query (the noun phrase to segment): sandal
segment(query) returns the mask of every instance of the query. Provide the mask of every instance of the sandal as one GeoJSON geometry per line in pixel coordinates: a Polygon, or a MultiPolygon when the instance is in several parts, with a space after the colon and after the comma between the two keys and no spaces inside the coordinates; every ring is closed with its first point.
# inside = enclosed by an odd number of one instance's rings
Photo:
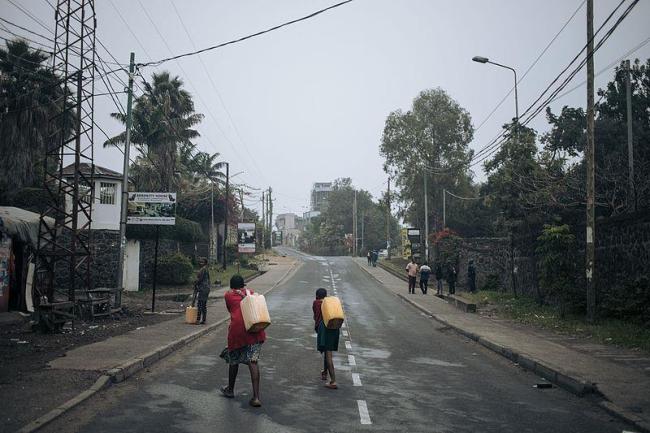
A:
{"type": "Polygon", "coordinates": [[[326,381],[327,379],[327,372],[328,371],[324,370],[322,371],[321,372],[321,380],[326,381]]]}
{"type": "Polygon", "coordinates": [[[331,382],[324,385],[324,386],[329,389],[338,389],[338,387],[336,383],[331,382]]]}
{"type": "Polygon", "coordinates": [[[223,396],[224,396],[227,398],[234,398],[234,392],[231,390],[230,390],[228,386],[224,386],[220,388],[220,390],[223,396]]]}
{"type": "Polygon", "coordinates": [[[253,407],[261,407],[262,405],[260,400],[252,398],[249,402],[249,405],[253,407]]]}

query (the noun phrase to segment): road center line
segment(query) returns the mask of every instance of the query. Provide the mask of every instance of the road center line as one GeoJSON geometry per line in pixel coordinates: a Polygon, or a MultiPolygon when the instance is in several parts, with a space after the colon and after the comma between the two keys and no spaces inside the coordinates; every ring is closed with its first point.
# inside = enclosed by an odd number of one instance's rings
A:
{"type": "Polygon", "coordinates": [[[353,386],[362,386],[359,373],[352,373],[353,386]]]}
{"type": "Polygon", "coordinates": [[[345,346],[347,350],[351,350],[352,348],[350,341],[345,341],[345,346]]]}
{"type": "Polygon", "coordinates": [[[343,330],[341,331],[343,336],[346,337],[350,336],[349,335],[348,331],[347,330],[343,330]]]}
{"type": "Polygon", "coordinates": [[[356,361],[354,355],[348,355],[348,362],[350,366],[356,366],[356,361]]]}
{"type": "Polygon", "coordinates": [[[369,414],[366,401],[364,400],[357,400],[357,401],[361,424],[365,424],[367,425],[372,424],[369,414]]]}

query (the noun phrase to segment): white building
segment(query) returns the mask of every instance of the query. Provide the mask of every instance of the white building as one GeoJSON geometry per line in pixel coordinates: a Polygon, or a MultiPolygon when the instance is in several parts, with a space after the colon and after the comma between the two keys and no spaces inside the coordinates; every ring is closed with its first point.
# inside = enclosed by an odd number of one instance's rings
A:
{"type": "MultiPolygon", "coordinates": [[[[122,174],[106,168],[95,165],[94,178],[94,201],[92,205],[92,213],[91,230],[119,230],[122,192],[122,174]]],[[[67,166],[63,169],[64,178],[72,180],[74,172],[74,167],[72,164],[67,166]]],[[[90,175],[91,166],[85,163],[81,164],[82,173],[90,175]]],[[[72,201],[71,197],[67,196],[66,207],[68,211],[72,211],[72,201]]],[[[83,215],[79,215],[80,220],[78,224],[82,225],[87,222],[83,215]]]]}

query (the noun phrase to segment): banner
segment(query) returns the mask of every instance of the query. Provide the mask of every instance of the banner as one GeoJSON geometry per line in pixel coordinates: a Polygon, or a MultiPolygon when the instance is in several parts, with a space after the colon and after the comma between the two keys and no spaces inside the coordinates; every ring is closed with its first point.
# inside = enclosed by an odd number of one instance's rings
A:
{"type": "Polygon", "coordinates": [[[145,192],[128,192],[127,224],[154,225],[175,225],[176,197],[176,193],[169,193],[165,192],[161,193],[145,192]]]}
{"type": "Polygon", "coordinates": [[[255,253],[256,249],[256,230],[255,223],[238,223],[237,233],[238,235],[238,253],[255,253]]]}

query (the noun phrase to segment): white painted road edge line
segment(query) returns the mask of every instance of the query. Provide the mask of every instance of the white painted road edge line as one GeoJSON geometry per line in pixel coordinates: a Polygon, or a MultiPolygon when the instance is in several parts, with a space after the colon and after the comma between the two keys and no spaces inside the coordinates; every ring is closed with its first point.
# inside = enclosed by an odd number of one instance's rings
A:
{"type": "Polygon", "coordinates": [[[345,341],[345,346],[347,350],[351,350],[352,348],[350,341],[345,341]]]}
{"type": "Polygon", "coordinates": [[[366,402],[365,400],[357,400],[357,401],[361,424],[363,424],[367,425],[372,424],[369,414],[366,402]]]}
{"type": "Polygon", "coordinates": [[[362,386],[359,373],[352,373],[353,386],[362,386]]]}
{"type": "Polygon", "coordinates": [[[356,366],[356,361],[354,355],[348,355],[348,362],[350,366],[356,366]]]}

